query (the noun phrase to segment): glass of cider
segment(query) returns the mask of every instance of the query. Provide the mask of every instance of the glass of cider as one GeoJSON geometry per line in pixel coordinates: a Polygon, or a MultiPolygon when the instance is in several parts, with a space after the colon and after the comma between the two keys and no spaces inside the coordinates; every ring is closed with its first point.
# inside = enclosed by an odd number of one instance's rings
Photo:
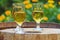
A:
{"type": "Polygon", "coordinates": [[[42,31],[42,28],[40,28],[40,23],[43,19],[44,13],[41,6],[43,6],[37,3],[33,3],[33,8],[32,17],[35,22],[36,22],[36,26],[35,30],[38,31],[42,32],[40,31],[42,31]]]}
{"type": "Polygon", "coordinates": [[[13,6],[13,12],[12,10],[13,17],[16,23],[17,23],[16,30],[15,28],[16,33],[24,33],[23,28],[21,27],[24,22],[25,18],[26,18],[26,14],[24,10],[25,10],[24,5],[25,4],[19,3],[14,3],[13,6]]]}

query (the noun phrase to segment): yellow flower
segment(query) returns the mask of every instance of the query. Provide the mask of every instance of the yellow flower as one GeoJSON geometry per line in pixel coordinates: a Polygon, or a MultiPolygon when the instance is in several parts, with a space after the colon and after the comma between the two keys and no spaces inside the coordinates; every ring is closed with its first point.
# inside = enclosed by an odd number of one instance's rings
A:
{"type": "Polygon", "coordinates": [[[3,15],[0,16],[0,21],[3,21],[5,18],[5,16],[3,15]]]}
{"type": "Polygon", "coordinates": [[[1,15],[2,18],[5,19],[5,15],[1,15]]]}
{"type": "Polygon", "coordinates": [[[25,4],[29,4],[29,1],[25,0],[27,1],[22,2],[25,4]]]}
{"type": "Polygon", "coordinates": [[[60,5],[60,2],[57,3],[60,5]]]}
{"type": "Polygon", "coordinates": [[[12,11],[8,10],[4,12],[6,13],[5,14],[8,16],[12,13],[10,12],[12,11]]]}
{"type": "Polygon", "coordinates": [[[54,8],[55,6],[53,4],[49,3],[48,5],[50,8],[54,8]]]}
{"type": "Polygon", "coordinates": [[[28,9],[32,7],[32,4],[27,4],[28,5],[24,5],[26,6],[24,7],[28,9]]]}
{"type": "Polygon", "coordinates": [[[52,0],[47,0],[50,1],[54,1],[52,0]]]}
{"type": "Polygon", "coordinates": [[[57,17],[58,20],[60,20],[60,14],[58,14],[57,17]]]}
{"type": "Polygon", "coordinates": [[[43,5],[45,6],[43,7],[48,8],[48,5],[46,4],[43,5]]]}
{"type": "Polygon", "coordinates": [[[32,0],[32,2],[38,2],[38,0],[32,0]]]}
{"type": "Polygon", "coordinates": [[[47,21],[48,19],[48,17],[43,17],[43,20],[47,21]]]}
{"type": "Polygon", "coordinates": [[[54,1],[52,0],[47,0],[50,1],[54,1]]]}
{"type": "Polygon", "coordinates": [[[23,0],[26,1],[30,1],[28,0],[23,0]]]}
{"type": "Polygon", "coordinates": [[[48,1],[48,3],[54,3],[54,1],[48,1]]]}

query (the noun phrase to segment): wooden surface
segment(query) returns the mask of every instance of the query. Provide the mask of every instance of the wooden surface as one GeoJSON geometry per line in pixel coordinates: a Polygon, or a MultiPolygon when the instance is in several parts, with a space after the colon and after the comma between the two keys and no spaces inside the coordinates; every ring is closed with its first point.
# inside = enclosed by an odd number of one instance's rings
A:
{"type": "MultiPolygon", "coordinates": [[[[43,32],[41,33],[31,33],[19,34],[14,32],[14,29],[10,29],[0,30],[0,35],[2,35],[3,39],[1,40],[60,40],[60,29],[47,28],[43,28],[43,32]]],[[[26,30],[30,30],[28,29],[32,30],[33,29],[29,28],[26,30]]],[[[26,28],[24,29],[25,31],[26,29],[26,28]]]]}
{"type": "MultiPolygon", "coordinates": [[[[11,28],[15,28],[16,27],[16,23],[14,22],[2,22],[4,23],[0,23],[0,29],[4,29],[11,28]]],[[[60,24],[56,23],[42,23],[41,22],[40,27],[45,28],[60,28],[60,24]]],[[[26,22],[21,26],[24,28],[35,28],[36,27],[36,23],[34,22],[26,22]]]]}

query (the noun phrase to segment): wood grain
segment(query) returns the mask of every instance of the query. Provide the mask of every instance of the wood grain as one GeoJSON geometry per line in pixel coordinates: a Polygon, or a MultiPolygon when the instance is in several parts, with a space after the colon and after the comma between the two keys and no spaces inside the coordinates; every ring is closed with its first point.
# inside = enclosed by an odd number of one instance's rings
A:
{"type": "Polygon", "coordinates": [[[3,40],[4,37],[3,34],[2,35],[0,31],[0,40],[3,40]]]}
{"type": "MultiPolygon", "coordinates": [[[[0,30],[2,29],[13,28],[14,28],[18,25],[14,22],[2,22],[4,23],[0,23],[0,30]]],[[[40,26],[42,28],[60,28],[60,24],[56,23],[41,23],[40,26]]],[[[36,27],[36,23],[34,22],[25,22],[24,24],[23,22],[22,28],[35,28],[36,27]]]]}
{"type": "Polygon", "coordinates": [[[60,34],[13,34],[7,33],[3,33],[4,37],[4,40],[60,40],[60,34]]]}

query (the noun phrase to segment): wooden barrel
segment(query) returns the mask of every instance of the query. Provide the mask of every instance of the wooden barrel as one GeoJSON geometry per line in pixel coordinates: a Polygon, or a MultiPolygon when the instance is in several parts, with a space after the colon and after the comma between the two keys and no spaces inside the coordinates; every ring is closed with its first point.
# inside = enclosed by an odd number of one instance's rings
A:
{"type": "MultiPolygon", "coordinates": [[[[52,28],[43,28],[42,32],[40,33],[26,33],[22,34],[16,33],[15,34],[14,29],[8,29],[0,30],[1,34],[0,35],[2,35],[4,36],[1,36],[1,40],[60,40],[60,29],[52,28]]],[[[32,28],[25,28],[24,30],[26,31],[30,30],[32,30],[32,28]],[[26,30],[26,29],[27,29],[28,30],[26,30]]]]}
{"type": "MultiPolygon", "coordinates": [[[[18,25],[14,22],[2,22],[4,23],[0,23],[0,29],[12,28],[14,28],[18,25]]],[[[40,27],[43,28],[60,28],[60,24],[56,23],[40,23],[40,27]]],[[[22,28],[35,28],[36,27],[36,23],[34,22],[25,22],[24,24],[23,22],[22,28]]]]}

